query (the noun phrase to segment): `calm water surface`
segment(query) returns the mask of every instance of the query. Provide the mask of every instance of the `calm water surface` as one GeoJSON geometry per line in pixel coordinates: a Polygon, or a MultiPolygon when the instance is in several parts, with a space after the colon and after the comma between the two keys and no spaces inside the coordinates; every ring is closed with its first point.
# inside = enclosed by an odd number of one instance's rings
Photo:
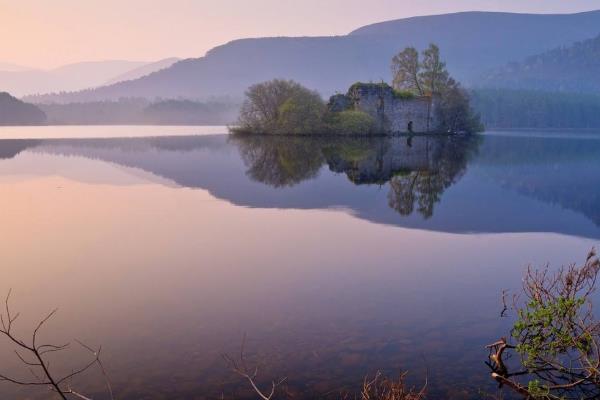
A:
{"type": "MultiPolygon", "coordinates": [[[[600,240],[600,134],[492,132],[478,138],[407,137],[364,139],[233,138],[209,133],[226,129],[139,127],[68,128],[62,140],[59,128],[0,129],[0,157],[0,204],[2,271],[0,294],[13,287],[13,307],[22,312],[22,332],[55,306],[60,311],[45,330],[47,340],[68,341],[75,337],[102,348],[118,399],[193,399],[253,397],[239,378],[227,371],[220,354],[237,351],[245,331],[249,356],[264,361],[263,379],[287,375],[289,390],[300,398],[330,397],[357,388],[365,374],[380,370],[393,374],[410,369],[411,382],[420,386],[427,375],[432,398],[479,398],[479,391],[495,392],[486,369],[484,345],[506,334],[511,320],[499,318],[501,289],[518,287],[525,265],[560,264],[581,260],[600,240]]],[[[27,377],[5,341],[0,342],[1,371],[27,377]]],[[[0,398],[47,398],[48,392],[29,392],[0,384],[0,398]]],[[[101,378],[93,372],[74,384],[93,395],[101,391],[101,378]]],[[[76,349],[70,357],[54,361],[58,368],[68,368],[86,354],[76,349]]]]}

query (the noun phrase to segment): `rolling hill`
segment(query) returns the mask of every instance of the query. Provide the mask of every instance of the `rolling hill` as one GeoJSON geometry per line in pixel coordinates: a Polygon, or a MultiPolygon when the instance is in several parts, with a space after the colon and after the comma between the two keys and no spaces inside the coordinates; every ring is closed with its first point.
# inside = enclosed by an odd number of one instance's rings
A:
{"type": "Polygon", "coordinates": [[[432,42],[439,44],[453,74],[467,84],[472,84],[488,70],[525,57],[596,36],[600,31],[600,11],[554,15],[469,12],[402,19],[362,27],[345,36],[323,37],[279,37],[236,40],[210,50],[204,57],[179,61],[170,67],[141,78],[94,89],[64,94],[37,97],[36,101],[49,102],[95,101],[125,97],[167,98],[180,97],[198,99],[226,96],[239,98],[247,87],[254,83],[275,77],[293,79],[326,95],[345,91],[350,84],[358,80],[376,81],[389,79],[389,61],[393,54],[409,44],[421,48],[432,42]]]}
{"type": "Polygon", "coordinates": [[[34,105],[26,103],[16,98],[5,92],[0,92],[0,125],[40,125],[46,122],[46,114],[34,105]]]}
{"type": "Polygon", "coordinates": [[[40,93],[44,93],[81,90],[86,88],[102,86],[106,84],[129,79],[135,79],[166,67],[173,64],[176,60],[168,59],[152,63],[133,61],[125,61],[117,60],[75,63],[49,70],[19,68],[8,64],[0,64],[0,89],[20,97],[40,93]]]}
{"type": "Polygon", "coordinates": [[[175,58],[167,58],[162,60],[155,62],[143,65],[139,67],[114,77],[103,84],[105,85],[109,85],[120,82],[137,79],[152,73],[169,67],[181,59],[175,58]]]}

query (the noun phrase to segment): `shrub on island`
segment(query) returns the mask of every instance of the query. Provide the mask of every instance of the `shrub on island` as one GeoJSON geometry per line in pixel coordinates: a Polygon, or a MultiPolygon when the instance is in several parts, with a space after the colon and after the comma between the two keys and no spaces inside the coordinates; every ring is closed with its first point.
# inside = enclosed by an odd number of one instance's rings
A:
{"type": "Polygon", "coordinates": [[[341,112],[329,113],[326,120],[327,133],[342,135],[363,135],[372,133],[375,126],[375,121],[370,115],[362,111],[354,110],[346,110],[341,112]]]}
{"type": "Polygon", "coordinates": [[[246,92],[246,98],[241,108],[237,127],[231,129],[235,133],[276,134],[294,134],[298,135],[319,133],[324,130],[323,120],[326,108],[324,102],[318,93],[310,90],[293,81],[277,79],[253,85],[246,92]]]}

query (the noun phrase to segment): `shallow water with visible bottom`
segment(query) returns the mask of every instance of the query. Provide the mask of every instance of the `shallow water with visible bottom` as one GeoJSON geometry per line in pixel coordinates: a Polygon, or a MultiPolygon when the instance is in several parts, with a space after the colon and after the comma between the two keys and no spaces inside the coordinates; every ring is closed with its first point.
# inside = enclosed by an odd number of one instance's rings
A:
{"type": "MultiPolygon", "coordinates": [[[[54,307],[60,311],[44,328],[43,340],[62,343],[76,338],[94,346],[102,345],[103,358],[117,399],[179,399],[254,398],[246,384],[227,369],[221,354],[238,352],[244,334],[249,361],[261,363],[259,382],[266,385],[274,377],[287,377],[286,390],[297,398],[335,398],[358,389],[365,375],[380,371],[393,376],[407,370],[409,383],[419,386],[427,379],[430,398],[471,399],[496,390],[487,370],[485,345],[509,333],[511,318],[500,318],[502,289],[518,289],[525,266],[579,262],[600,239],[600,133],[492,132],[476,137],[311,138],[226,136],[226,128],[170,127],[70,127],[61,139],[60,128],[0,128],[0,148],[1,294],[12,288],[11,306],[22,313],[17,326],[22,334],[54,307]]],[[[3,338],[0,342],[0,372],[16,376],[29,376],[3,338]]],[[[71,384],[95,399],[105,398],[101,373],[92,371],[71,384]]],[[[63,373],[89,355],[75,345],[68,354],[53,356],[52,367],[63,373]]],[[[31,390],[0,383],[0,398],[48,398],[46,390],[31,390]]]]}

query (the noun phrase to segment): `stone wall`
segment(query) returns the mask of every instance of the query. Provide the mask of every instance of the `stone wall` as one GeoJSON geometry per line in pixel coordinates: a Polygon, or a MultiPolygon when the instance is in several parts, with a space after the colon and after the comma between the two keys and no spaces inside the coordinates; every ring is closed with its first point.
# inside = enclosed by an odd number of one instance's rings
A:
{"type": "Polygon", "coordinates": [[[367,83],[358,83],[353,85],[345,95],[338,94],[330,98],[329,107],[331,111],[336,112],[351,109],[365,112],[372,116],[376,124],[376,132],[381,133],[404,133],[409,132],[409,123],[414,133],[424,133],[433,131],[436,126],[434,117],[435,113],[435,101],[431,101],[431,97],[410,96],[399,93],[385,83],[377,84],[367,83]]]}

